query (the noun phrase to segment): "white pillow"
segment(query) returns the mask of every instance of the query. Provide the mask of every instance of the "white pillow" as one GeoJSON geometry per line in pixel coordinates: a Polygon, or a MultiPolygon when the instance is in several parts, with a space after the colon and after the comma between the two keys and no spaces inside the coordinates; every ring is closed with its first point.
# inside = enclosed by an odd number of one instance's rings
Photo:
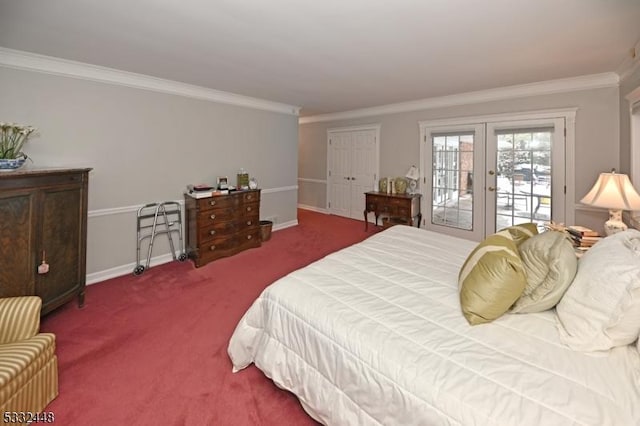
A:
{"type": "Polygon", "coordinates": [[[635,341],[640,333],[640,231],[628,230],[605,238],[592,247],[578,262],[578,269],[575,279],[557,306],[557,314],[559,321],[560,340],[575,350],[588,351],[608,350],[613,347],[630,344],[635,341]]]}

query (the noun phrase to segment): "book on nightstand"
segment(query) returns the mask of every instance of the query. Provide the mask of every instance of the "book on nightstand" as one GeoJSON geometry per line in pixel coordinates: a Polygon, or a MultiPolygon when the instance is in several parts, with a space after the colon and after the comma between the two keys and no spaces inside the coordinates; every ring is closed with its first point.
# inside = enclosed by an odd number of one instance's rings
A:
{"type": "Polygon", "coordinates": [[[573,235],[580,237],[597,237],[599,236],[598,232],[586,227],[577,225],[571,225],[566,228],[567,231],[573,235]]]}
{"type": "Polygon", "coordinates": [[[589,228],[583,226],[573,225],[566,228],[566,229],[570,236],[575,247],[582,248],[588,248],[592,246],[602,239],[597,232],[589,228]]]}

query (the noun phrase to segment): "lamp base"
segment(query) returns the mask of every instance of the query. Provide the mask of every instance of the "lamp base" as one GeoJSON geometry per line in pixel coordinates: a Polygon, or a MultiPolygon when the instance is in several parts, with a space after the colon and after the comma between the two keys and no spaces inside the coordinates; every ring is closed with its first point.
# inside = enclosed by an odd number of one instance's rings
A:
{"type": "Polygon", "coordinates": [[[411,194],[412,195],[417,193],[416,188],[417,190],[417,181],[414,179],[409,179],[409,194],[411,194]]]}
{"type": "Polygon", "coordinates": [[[622,221],[622,210],[609,210],[609,220],[605,222],[604,228],[606,236],[612,235],[616,233],[624,231],[628,229],[627,225],[622,221]]]}

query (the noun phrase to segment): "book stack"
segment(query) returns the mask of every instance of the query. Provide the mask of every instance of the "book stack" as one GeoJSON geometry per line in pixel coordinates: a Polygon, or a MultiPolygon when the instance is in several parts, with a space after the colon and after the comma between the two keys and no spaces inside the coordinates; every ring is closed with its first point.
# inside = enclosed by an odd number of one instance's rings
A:
{"type": "Polygon", "coordinates": [[[210,197],[214,195],[215,188],[208,186],[204,184],[198,185],[187,185],[187,194],[192,197],[197,199],[202,198],[210,197]]]}
{"type": "Polygon", "coordinates": [[[566,230],[571,238],[575,247],[582,248],[589,248],[602,239],[597,232],[589,228],[582,226],[577,225],[567,226],[566,230]]]}

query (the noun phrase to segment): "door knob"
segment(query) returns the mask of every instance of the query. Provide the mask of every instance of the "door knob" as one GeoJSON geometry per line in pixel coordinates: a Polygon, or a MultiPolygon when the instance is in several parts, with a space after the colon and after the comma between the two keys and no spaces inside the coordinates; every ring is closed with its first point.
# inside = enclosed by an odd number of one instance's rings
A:
{"type": "Polygon", "coordinates": [[[488,173],[489,175],[493,175],[496,173],[492,170],[489,170],[488,173]]]}
{"type": "Polygon", "coordinates": [[[491,191],[495,191],[495,187],[488,187],[488,190],[491,191]]]}

